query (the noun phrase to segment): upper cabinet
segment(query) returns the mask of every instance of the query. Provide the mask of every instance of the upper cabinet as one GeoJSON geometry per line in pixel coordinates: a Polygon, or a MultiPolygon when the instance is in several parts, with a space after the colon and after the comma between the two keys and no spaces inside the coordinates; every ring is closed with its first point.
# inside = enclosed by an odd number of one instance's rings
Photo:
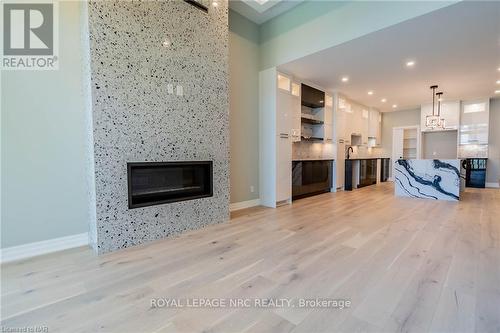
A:
{"type": "MultiPolygon", "coordinates": [[[[454,101],[450,102],[445,102],[441,103],[440,117],[445,119],[445,130],[456,130],[459,128],[460,120],[460,101],[454,101]]],[[[426,104],[421,106],[421,122],[420,127],[422,131],[442,131],[442,129],[430,129],[426,128],[426,118],[428,115],[432,115],[432,104],[426,104]]],[[[435,106],[434,114],[437,115],[437,106],[435,106]]]]}
{"type": "Polygon", "coordinates": [[[301,94],[300,98],[301,102],[301,117],[300,140],[315,141],[331,141],[333,137],[333,97],[320,90],[304,84],[301,84],[301,94]]]}
{"type": "Polygon", "coordinates": [[[333,97],[330,95],[326,94],[325,97],[324,118],[324,140],[327,141],[331,141],[333,138],[333,97]]]}
{"type": "Polygon", "coordinates": [[[336,118],[335,128],[337,140],[342,140],[348,145],[365,145],[372,147],[380,145],[381,139],[381,121],[380,112],[376,109],[367,107],[350,101],[343,97],[338,95],[336,102],[335,112],[336,118]]]}
{"type": "Polygon", "coordinates": [[[361,141],[363,145],[367,145],[368,143],[369,129],[369,118],[370,113],[369,109],[365,108],[364,107],[361,111],[360,125],[361,129],[361,141]]]}
{"type": "Polygon", "coordinates": [[[460,145],[471,144],[488,144],[489,120],[489,99],[483,99],[485,100],[467,101],[462,103],[460,114],[459,143],[460,145]]]}
{"type": "Polygon", "coordinates": [[[381,113],[377,110],[372,108],[369,112],[369,120],[368,141],[368,145],[369,147],[380,146],[381,144],[381,113]]]}
{"type": "Polygon", "coordinates": [[[322,91],[309,86],[304,84],[302,84],[301,95],[302,105],[312,108],[323,108],[325,104],[325,93],[322,91]]]}
{"type": "Polygon", "coordinates": [[[300,93],[301,93],[300,83],[295,82],[291,82],[291,93],[292,105],[291,105],[293,117],[292,116],[292,121],[291,136],[292,142],[297,142],[301,140],[301,97],[300,93]]]}

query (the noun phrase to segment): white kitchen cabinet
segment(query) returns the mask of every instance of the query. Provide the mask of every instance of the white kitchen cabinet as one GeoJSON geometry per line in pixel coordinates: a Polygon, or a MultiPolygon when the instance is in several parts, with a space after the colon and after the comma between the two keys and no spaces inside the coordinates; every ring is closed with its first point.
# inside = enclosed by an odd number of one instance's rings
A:
{"type": "Polygon", "coordinates": [[[351,144],[351,136],[354,132],[360,134],[360,130],[358,127],[360,123],[360,119],[361,114],[356,111],[356,106],[342,96],[338,96],[337,101],[336,121],[335,126],[336,131],[337,135],[337,140],[343,139],[347,146],[351,144]]]}
{"type": "Polygon", "coordinates": [[[462,102],[460,116],[459,141],[459,145],[476,144],[474,145],[483,144],[488,144],[489,120],[489,99],[479,100],[462,102]]]}
{"type": "Polygon", "coordinates": [[[361,108],[361,120],[360,118],[361,132],[362,144],[365,145],[369,144],[368,143],[369,129],[369,117],[370,111],[367,109],[363,108],[362,110],[361,108]]]}
{"type": "Polygon", "coordinates": [[[294,117],[293,110],[293,99],[292,95],[288,92],[282,89],[278,89],[277,94],[277,106],[275,111],[276,113],[276,122],[277,134],[280,135],[284,134],[289,135],[291,134],[292,125],[293,117],[294,117]]]}
{"type": "Polygon", "coordinates": [[[381,143],[381,115],[379,111],[375,109],[371,108],[373,109],[370,109],[369,118],[369,125],[368,136],[369,140],[372,144],[369,145],[372,146],[379,146],[381,143]]]}
{"type": "Polygon", "coordinates": [[[342,110],[337,110],[336,114],[335,115],[335,132],[336,140],[345,140],[345,121],[346,117],[345,116],[345,112],[342,110]]]}
{"type": "Polygon", "coordinates": [[[300,83],[296,82],[291,82],[291,105],[290,105],[292,112],[292,117],[291,134],[290,132],[292,142],[297,142],[301,141],[301,104],[300,95],[301,91],[300,87],[300,83]]]}
{"type": "MultiPolygon", "coordinates": [[[[460,120],[460,101],[450,101],[441,103],[440,117],[445,119],[445,130],[456,130],[459,128],[460,120]]],[[[422,131],[440,131],[443,129],[428,129],[426,126],[426,116],[432,115],[432,104],[421,105],[421,127],[422,131]]],[[[435,115],[437,115],[437,103],[435,106],[435,115]]]]}
{"type": "Polygon", "coordinates": [[[361,108],[356,106],[357,107],[353,107],[351,127],[351,134],[361,135],[362,131],[362,110],[361,108]]]}
{"type": "Polygon", "coordinates": [[[332,141],[333,139],[333,97],[330,95],[326,94],[325,97],[324,118],[324,126],[323,124],[324,130],[324,141],[332,141]]]}
{"type": "Polygon", "coordinates": [[[292,156],[292,131],[297,111],[297,103],[300,99],[290,77],[284,74],[278,73],[274,67],[260,72],[259,77],[259,167],[260,176],[259,178],[260,198],[262,205],[270,207],[275,207],[279,204],[291,201],[291,178],[292,156]]]}
{"type": "Polygon", "coordinates": [[[277,138],[277,148],[276,171],[276,195],[275,204],[277,204],[291,200],[292,190],[292,172],[292,144],[290,136],[287,134],[280,134],[277,138]]]}

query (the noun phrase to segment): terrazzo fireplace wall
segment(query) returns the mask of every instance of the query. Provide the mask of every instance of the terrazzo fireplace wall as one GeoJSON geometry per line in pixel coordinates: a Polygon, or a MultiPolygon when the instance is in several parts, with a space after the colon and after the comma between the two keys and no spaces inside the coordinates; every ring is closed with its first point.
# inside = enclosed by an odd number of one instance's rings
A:
{"type": "Polygon", "coordinates": [[[209,8],[207,13],[183,1],[98,1],[88,3],[89,53],[94,154],[96,216],[90,228],[92,246],[100,254],[181,233],[187,230],[201,228],[207,225],[227,221],[229,217],[229,149],[228,104],[228,1],[218,1],[218,6],[209,8]],[[133,209],[128,209],[127,162],[204,161],[213,160],[213,197],[133,209]],[[183,86],[183,96],[176,95],[177,85],[183,86]],[[168,84],[173,84],[174,93],[169,93],[168,84]]]}

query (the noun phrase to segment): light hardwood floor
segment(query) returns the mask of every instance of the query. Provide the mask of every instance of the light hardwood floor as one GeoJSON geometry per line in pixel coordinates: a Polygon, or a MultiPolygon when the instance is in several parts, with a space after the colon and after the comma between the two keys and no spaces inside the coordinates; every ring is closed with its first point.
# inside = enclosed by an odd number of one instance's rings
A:
{"type": "Polygon", "coordinates": [[[349,192],[330,193],[301,200],[277,209],[257,208],[236,212],[229,223],[212,226],[173,238],[97,257],[87,248],[75,249],[2,266],[2,325],[6,327],[47,326],[50,332],[358,332],[368,331],[389,332],[500,332],[500,190],[490,189],[478,190],[468,189],[459,203],[394,197],[392,184],[386,183],[349,192]],[[151,298],[203,298],[286,298],[295,302],[302,298],[329,298],[350,299],[352,307],[342,309],[285,307],[281,308],[151,308],[151,298]]]}

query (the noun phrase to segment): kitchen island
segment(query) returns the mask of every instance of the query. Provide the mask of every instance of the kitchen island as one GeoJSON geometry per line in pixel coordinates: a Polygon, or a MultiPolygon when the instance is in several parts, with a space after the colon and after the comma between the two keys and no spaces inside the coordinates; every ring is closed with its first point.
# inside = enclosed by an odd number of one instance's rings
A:
{"type": "Polygon", "coordinates": [[[394,171],[395,195],[417,198],[424,198],[428,199],[456,201],[460,199],[461,186],[460,163],[460,159],[448,159],[444,160],[432,159],[401,159],[396,161],[395,160],[394,171]]]}

